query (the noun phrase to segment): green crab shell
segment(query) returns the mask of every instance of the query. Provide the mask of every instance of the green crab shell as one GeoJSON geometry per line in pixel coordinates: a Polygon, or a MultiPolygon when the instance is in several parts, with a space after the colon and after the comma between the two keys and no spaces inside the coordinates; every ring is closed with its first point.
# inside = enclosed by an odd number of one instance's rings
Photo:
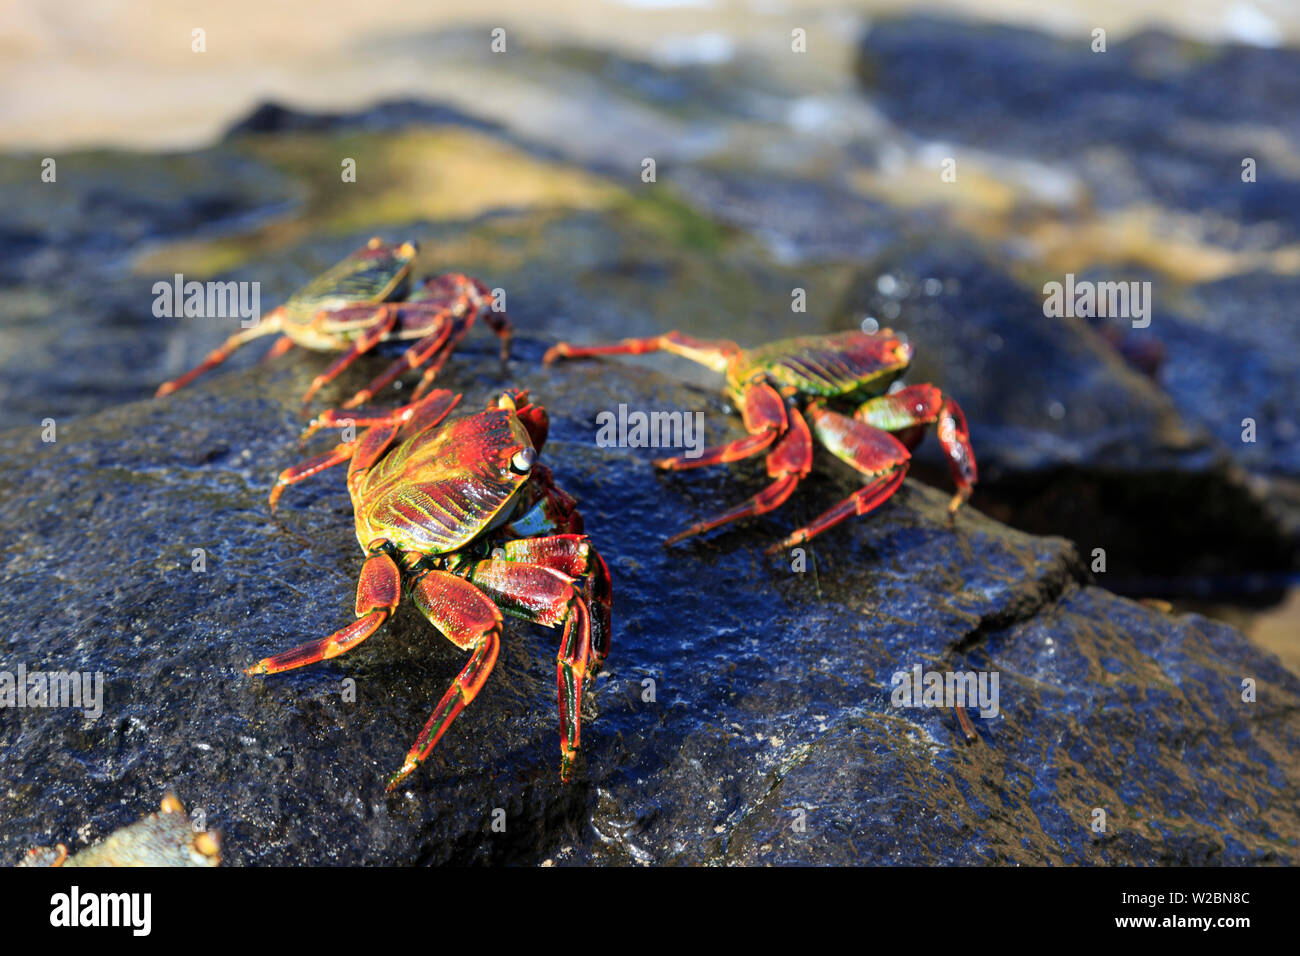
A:
{"type": "Polygon", "coordinates": [[[513,410],[494,408],[416,435],[387,453],[357,484],[353,494],[357,536],[363,548],[382,538],[400,549],[430,555],[451,553],[508,519],[530,473],[511,466],[520,456],[530,461],[536,456],[529,435],[513,410]]]}
{"type": "Polygon", "coordinates": [[[871,397],[884,393],[892,382],[907,369],[912,353],[910,345],[891,335],[849,332],[841,334],[797,337],[770,343],[739,353],[728,371],[728,384],[733,393],[739,393],[747,383],[763,377],[779,388],[789,388],[802,395],[829,397],[871,397]]]}
{"type": "Polygon", "coordinates": [[[417,250],[413,243],[391,245],[374,240],[322,273],[293,294],[285,303],[286,332],[303,346],[324,349],[338,348],[337,340],[370,324],[365,316],[319,322],[317,316],[323,311],[336,310],[348,305],[376,304],[402,298],[408,290],[411,266],[417,250]]]}

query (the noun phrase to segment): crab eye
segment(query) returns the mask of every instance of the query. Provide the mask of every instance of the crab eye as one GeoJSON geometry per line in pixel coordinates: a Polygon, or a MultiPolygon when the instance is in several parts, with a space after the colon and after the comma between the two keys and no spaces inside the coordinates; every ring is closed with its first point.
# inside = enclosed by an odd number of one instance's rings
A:
{"type": "Polygon", "coordinates": [[[511,470],[518,474],[525,474],[529,472],[536,460],[537,455],[535,450],[532,447],[524,448],[514,454],[510,462],[511,470]]]}

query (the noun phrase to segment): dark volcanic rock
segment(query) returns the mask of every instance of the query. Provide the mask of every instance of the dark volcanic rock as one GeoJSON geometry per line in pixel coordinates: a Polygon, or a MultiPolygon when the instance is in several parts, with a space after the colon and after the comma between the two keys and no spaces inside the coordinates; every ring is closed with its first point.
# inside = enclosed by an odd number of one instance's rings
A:
{"type": "MultiPolygon", "coordinates": [[[[897,250],[865,266],[840,307],[841,325],[856,324],[865,315],[908,335],[918,349],[907,381],[932,381],[957,399],[967,415],[982,475],[975,502],[1020,528],[1069,536],[1089,555],[1095,547],[1107,551],[1107,586],[1126,591],[1181,593],[1200,588],[1243,591],[1276,589],[1276,575],[1293,570],[1300,555],[1296,534],[1232,464],[1229,446],[1212,435],[1231,436],[1225,417],[1236,423],[1236,445],[1240,447],[1240,408],[1291,421],[1290,410],[1277,407],[1279,377],[1269,372],[1241,385],[1241,395],[1232,403],[1229,379],[1249,378],[1252,367],[1293,363],[1283,332],[1266,348],[1266,319],[1231,335],[1240,341],[1235,354],[1192,337],[1197,328],[1162,315],[1148,330],[1133,330],[1133,337],[1168,335],[1170,356],[1161,374],[1175,374],[1174,396],[1129,366],[1086,320],[1045,317],[1041,299],[961,243],[929,243],[923,248],[897,250]],[[1216,351],[1227,367],[1205,375],[1206,394],[1197,394],[1183,350],[1199,349],[1195,366],[1202,369],[1216,351]]],[[[937,478],[945,471],[936,442],[919,449],[919,471],[937,478]]]]}
{"type": "Polygon", "coordinates": [[[51,293],[64,292],[69,285],[89,296],[99,282],[121,276],[130,254],[146,243],[177,238],[210,237],[247,227],[256,220],[292,209],[298,197],[293,186],[272,168],[226,150],[212,149],[193,152],[153,155],[102,150],[57,155],[54,182],[41,180],[43,158],[32,154],[0,157],[0,287],[34,284],[51,293]]]}
{"type": "Polygon", "coordinates": [[[52,446],[12,432],[33,471],[20,488],[5,488],[7,520],[26,523],[8,542],[3,577],[12,596],[39,585],[59,592],[10,632],[3,659],[36,668],[104,672],[106,714],[96,722],[58,710],[0,710],[0,760],[10,786],[4,811],[6,848],[72,838],[83,821],[99,836],[137,814],[145,793],[173,788],[223,833],[226,862],[425,862],[519,858],[522,851],[512,840],[529,831],[528,859],[547,817],[579,804],[583,790],[558,787],[553,687],[554,645],[513,630],[494,677],[493,700],[476,715],[487,720],[448,740],[412,789],[437,794],[382,799],[383,774],[396,769],[432,705],[461,665],[459,653],[407,609],[359,655],[270,682],[245,678],[239,670],[262,655],[347,623],[359,564],[340,472],[284,502],[293,535],[268,520],[264,497],[273,471],[303,456],[295,447],[294,396],[306,385],[304,363],[269,387],[266,373],[222,378],[217,391],[182,392],[177,401],[144,402],[65,426],[52,446]],[[480,839],[495,807],[507,809],[512,828],[505,840],[480,839]],[[77,556],[64,574],[48,557],[64,549],[77,556]],[[356,680],[356,705],[342,701],[343,680],[356,680]],[[206,551],[206,572],[192,571],[194,548],[206,551]]]}
{"type": "MultiPolygon", "coordinates": [[[[1040,299],[945,231],[936,212],[860,198],[853,175],[819,175],[811,153],[744,149],[752,163],[706,158],[720,123],[759,123],[784,109],[737,92],[728,71],[671,71],[571,53],[588,78],[573,109],[637,102],[636,122],[571,133],[568,152],[540,149],[439,105],[405,100],[347,116],[264,106],[212,151],[165,158],[83,153],[60,161],[59,186],[39,184],[31,156],[0,166],[0,394],[16,426],[0,434],[0,670],[102,672],[106,684],[102,717],[65,709],[0,709],[0,860],[63,840],[74,852],[137,818],[172,788],[222,836],[226,863],[1300,863],[1300,681],[1231,628],[1194,616],[1172,617],[1095,587],[1163,575],[1256,574],[1294,567],[1294,533],[1281,526],[1237,466],[1280,482],[1295,478],[1288,281],[1198,285],[1152,328],[1168,351],[1157,382],[1136,372],[1087,323],[1044,319],[1040,299]],[[381,789],[465,657],[408,607],[363,646],[331,662],[264,680],[241,675],[251,661],[349,622],[360,558],[341,470],[291,489],[274,524],[264,505],[273,474],[298,459],[299,395],[333,357],[300,352],[255,369],[258,345],[166,401],[140,401],[231,333],[235,320],[153,318],[150,269],[259,283],[265,308],[374,234],[423,242],[422,270],[466,270],[506,289],[520,338],[505,376],[482,329],[463,343],[440,378],[478,407],[505,384],[528,386],[553,415],[546,460],[581,507],[616,580],[613,654],[586,701],[582,759],[570,787],[559,785],[553,632],[511,621],[496,673],[427,762],[394,797],[381,789]],[[543,348],[559,336],[585,341],[678,328],[747,344],[856,326],[865,313],[910,334],[918,349],[910,381],[933,380],[966,406],[983,472],[974,507],[946,516],[947,480],[932,437],[921,446],[912,478],[886,507],[817,538],[803,571],[761,549],[852,491],[857,479],[828,458],[782,510],[668,551],[667,533],[742,500],[765,481],[760,462],[663,477],[648,466],[655,450],[595,447],[595,414],[618,408],[704,410],[710,442],[740,434],[711,374],[664,356],[540,367],[543,348]],[[966,744],[951,711],[893,707],[891,678],[914,667],[996,673],[1000,707],[966,744]],[[421,204],[446,183],[425,177],[425,152],[447,144],[497,153],[485,171],[508,198],[421,204]],[[663,143],[662,188],[644,189],[626,155],[647,139],[663,143]],[[335,145],[346,140],[382,172],[339,190],[335,145]],[[1259,419],[1260,447],[1233,448],[1231,420],[1259,419]],[[1009,529],[986,514],[1073,536],[1077,544],[1009,529]],[[1107,574],[1088,574],[1092,546],[1108,549],[1107,574]],[[650,109],[663,99],[685,122],[662,124],[650,109]],[[460,126],[402,141],[402,126],[460,126]],[[808,290],[809,313],[791,310],[793,288],[808,290]],[[57,442],[41,441],[41,418],[57,419],[57,442]]],[[[1143,199],[1252,225],[1242,244],[1287,241],[1294,185],[1275,176],[1265,193],[1213,192],[1202,177],[1235,174],[1233,117],[1260,121],[1295,143],[1295,118],[1268,113],[1294,79],[1268,76],[1291,55],[1224,51],[1202,61],[1148,38],[1117,46],[1109,79],[1064,46],[1037,57],[1031,37],[994,31],[990,53],[967,33],[884,25],[868,38],[863,69],[901,127],[1066,163],[1092,185],[1103,209],[1143,199]],[[1138,175],[1116,176],[1106,157],[1076,148],[1113,110],[1117,144],[1138,175]],[[1079,85],[1078,110],[1060,121],[1040,84],[1079,85]],[[1217,85],[1239,68],[1249,102],[1227,113],[1217,85]],[[1130,114],[1146,97],[1169,110],[1141,123],[1130,114]],[[954,85],[949,64],[982,66],[954,85]],[[1007,122],[989,123],[989,90],[1007,122]],[[1030,73],[1023,100],[1007,94],[1030,73]]],[[[388,360],[370,355],[318,397],[337,405],[388,360]]]]}
{"type": "Polygon", "coordinates": [[[457,124],[483,130],[498,130],[499,126],[437,102],[408,98],[382,102],[363,110],[348,113],[316,112],[298,110],[273,102],[261,103],[246,117],[233,124],[227,132],[227,140],[248,134],[274,134],[347,130],[356,130],[379,133],[413,125],[457,124]]]}
{"type": "Polygon", "coordinates": [[[1300,179],[1288,171],[1292,164],[1247,130],[1253,124],[1283,138],[1292,155],[1300,145],[1300,125],[1291,106],[1300,96],[1300,52],[1231,45],[1212,48],[1152,31],[1109,43],[1105,52],[1093,53],[1090,32],[1064,38],[1026,29],[917,17],[876,22],[862,42],[857,72],[877,103],[897,124],[922,135],[1002,153],[1063,163],[1082,177],[1102,208],[1145,200],[1200,215],[1207,231],[1225,238],[1238,223],[1241,244],[1292,242],[1300,235],[1300,179]],[[1262,171],[1254,183],[1241,182],[1242,159],[1252,156],[1262,171]]]}
{"type": "Polygon", "coordinates": [[[776,260],[786,262],[841,260],[853,261],[877,255],[899,241],[899,226],[896,215],[885,205],[868,200],[846,188],[768,174],[760,176],[733,170],[702,168],[672,170],[673,180],[712,218],[762,238],[776,260]]]}
{"type": "Polygon", "coordinates": [[[199,240],[223,236],[295,208],[300,191],[270,167],[221,148],[191,153],[152,155],[99,151],[58,155],[56,182],[41,182],[39,156],[0,157],[0,402],[18,420],[58,419],[147,395],[144,377],[166,344],[159,336],[160,320],[153,316],[154,282],[172,275],[134,275],[133,259],[156,244],[178,239],[199,240]]]}
{"type": "Polygon", "coordinates": [[[1160,380],[1184,415],[1214,433],[1240,464],[1254,473],[1300,480],[1300,415],[1294,402],[1296,382],[1300,382],[1300,324],[1296,319],[1296,303],[1300,294],[1300,278],[1254,272],[1190,288],[1186,309],[1161,323],[1159,333],[1167,352],[1160,380]],[[1244,418],[1256,421],[1256,441],[1242,440],[1244,418]]]}
{"type": "MultiPolygon", "coordinates": [[[[1211,47],[1153,32],[1109,42],[1104,53],[1093,52],[1091,35],[1053,36],[1022,29],[912,17],[877,22],[862,41],[857,71],[873,100],[906,132],[1021,159],[1033,158],[1086,184],[1086,216],[1121,210],[1159,210],[1165,219],[1152,244],[1174,234],[1219,254],[1234,249],[1251,272],[1184,287],[1187,276],[1138,274],[1124,261],[1082,270],[1090,280],[1152,279],[1158,301],[1150,328],[1139,331],[1110,326],[1113,342],[1149,371],[1164,394],[1154,399],[1153,388],[1051,369],[1054,360],[1069,359],[1078,331],[1062,327],[1040,353],[1041,333],[1013,326],[1035,321],[1028,301],[997,334],[1012,346],[1001,361],[1008,373],[1014,360],[1037,385],[996,382],[1058,405],[1066,418],[1056,430],[1079,430],[1078,406],[1051,391],[1074,390],[1087,404],[1130,408],[1132,418],[1098,415],[1093,440],[1105,446],[1066,467],[1044,499],[1030,477],[1001,483],[1006,506],[997,512],[1020,527],[1065,533],[1084,545],[1083,528],[1110,540],[1129,531],[1120,568],[1131,580],[1107,584],[1146,591],[1276,594],[1293,579],[1300,556],[1300,425],[1289,398],[1300,375],[1300,328],[1294,320],[1295,277],[1264,272],[1269,260],[1254,253],[1288,247],[1300,234],[1300,181],[1289,158],[1300,148],[1300,125],[1289,106],[1300,89],[1300,52],[1231,45],[1211,47]],[[1171,469],[1168,445],[1150,428],[1153,401],[1176,413],[1188,434],[1214,437],[1214,455],[1187,455],[1171,469]],[[1115,461],[1120,447],[1142,458],[1136,477],[1131,463],[1115,461]],[[1242,182],[1242,161],[1248,156],[1258,164],[1254,181],[1242,182]],[[1255,441],[1243,441],[1244,418],[1255,422],[1255,441]],[[1079,465],[1092,472],[1091,480],[1076,483],[1079,465]],[[1182,568],[1167,563],[1168,554],[1186,557],[1182,568]]],[[[1000,428],[1015,413],[1005,408],[983,421],[983,443],[1000,459],[1013,436],[1000,428]]],[[[1032,435],[1031,466],[1042,467],[1041,443],[1032,435]]],[[[954,330],[977,334],[990,319],[954,330]]],[[[964,310],[980,312],[981,303],[971,298],[964,310]]],[[[987,364],[978,350],[971,367],[987,364]]]]}
{"type": "MultiPolygon", "coordinates": [[[[53,445],[26,429],[0,438],[4,669],[103,671],[104,716],[94,721],[68,710],[0,709],[0,852],[15,860],[26,847],[68,841],[74,850],[130,821],[171,787],[223,834],[223,858],[230,864],[306,862],[407,863],[512,861],[711,862],[1296,862],[1300,682],[1230,629],[1196,617],[1171,618],[1085,585],[1075,551],[1063,540],[1029,537],[967,510],[951,525],[940,493],[909,482],[888,507],[819,538],[804,574],[760,548],[853,487],[851,478],[820,472],[778,513],[682,549],[661,548],[665,532],[741,498],[759,480],[753,468],[659,479],[647,465],[651,450],[594,448],[594,413],[627,401],[635,407],[706,409],[710,440],[738,431],[713,399],[628,364],[535,365],[542,343],[525,339],[513,371],[554,414],[547,460],[575,495],[616,579],[614,652],[589,701],[581,764],[572,787],[558,785],[553,633],[511,622],[497,672],[406,789],[389,799],[381,789],[463,657],[408,608],[369,642],[336,660],[272,679],[245,679],[239,669],[260,656],[348,622],[359,558],[340,472],[296,487],[284,500],[284,529],[267,520],[264,499],[273,472],[296,459],[297,396],[326,358],[305,356],[278,368],[225,375],[163,401],[132,404],[62,426],[53,445]],[[892,708],[890,675],[915,666],[998,671],[1001,716],[976,721],[980,742],[963,745],[949,712],[892,708]],[[1239,701],[1241,678],[1258,681],[1259,704],[1239,701]],[[1089,829],[1097,806],[1108,812],[1104,837],[1089,829]],[[192,571],[192,548],[206,550],[206,572],[192,571]],[[491,831],[494,809],[505,810],[506,832],[491,831]],[[344,680],[355,680],[356,703],[343,699],[344,680]]],[[[444,382],[481,404],[499,380],[488,346],[448,369],[444,382]]]]}

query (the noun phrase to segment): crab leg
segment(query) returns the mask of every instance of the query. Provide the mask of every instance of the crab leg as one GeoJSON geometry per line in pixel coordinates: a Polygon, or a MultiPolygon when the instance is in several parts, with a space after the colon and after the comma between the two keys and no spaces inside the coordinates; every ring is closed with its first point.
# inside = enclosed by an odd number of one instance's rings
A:
{"type": "Polygon", "coordinates": [[[867,485],[827,511],[806,526],[795,531],[765,551],[772,554],[808,540],[825,530],[852,516],[864,514],[876,508],[894,494],[902,483],[910,460],[910,454],[902,444],[888,432],[828,410],[820,403],[814,402],[808,409],[819,441],[839,458],[872,479],[867,485]]]}
{"type": "Polygon", "coordinates": [[[408,429],[406,435],[412,434],[441,420],[459,400],[460,396],[445,390],[438,390],[420,399],[395,408],[359,407],[351,409],[331,409],[314,418],[300,435],[299,444],[304,443],[321,428],[341,428],[349,425],[366,427],[405,422],[418,423],[419,427],[408,429]],[[443,412],[434,419],[430,420],[433,410],[441,408],[443,412]]]}
{"type": "Polygon", "coordinates": [[[429,571],[411,587],[411,598],[429,621],[454,644],[473,653],[439,702],[408,753],[400,770],[389,778],[385,790],[392,791],[423,762],[454,719],[477,695],[494,667],[499,653],[502,615],[495,605],[474,586],[461,578],[444,571],[429,571]]]}
{"type": "Polygon", "coordinates": [[[594,568],[588,579],[592,592],[588,602],[590,608],[594,609],[592,657],[593,661],[592,672],[598,670],[610,653],[610,645],[612,634],[612,579],[607,565],[602,556],[593,548],[594,568]]]}
{"type": "Polygon", "coordinates": [[[453,322],[443,322],[438,324],[433,332],[419,340],[369,384],[346,401],[341,407],[345,409],[353,408],[363,404],[409,369],[417,368],[429,361],[451,336],[454,326],[453,322]]]}
{"type": "Polygon", "coordinates": [[[627,338],[618,343],[603,345],[575,346],[565,342],[558,343],[546,352],[543,359],[544,364],[549,364],[562,357],[575,358],[619,354],[637,355],[655,351],[667,351],[703,365],[719,372],[725,372],[730,358],[740,352],[739,346],[729,340],[704,340],[692,338],[676,331],[671,331],[663,335],[646,338],[627,338]]]}
{"type": "MultiPolygon", "coordinates": [[[[516,414],[528,433],[535,449],[540,452],[545,445],[549,432],[549,415],[543,406],[532,404],[528,399],[528,393],[524,391],[515,394],[514,399],[516,403],[516,414]]],[[[548,468],[545,473],[547,482],[553,487],[553,483],[550,479],[550,472],[548,468]]],[[[534,472],[534,481],[538,473],[534,472]]]]}
{"type": "Polygon", "coordinates": [[[612,580],[606,563],[584,534],[557,534],[545,537],[516,539],[505,543],[500,547],[506,561],[540,565],[560,571],[574,578],[584,578],[584,598],[592,617],[592,652],[587,675],[591,677],[608,656],[611,630],[612,580]]]}
{"type": "Polygon", "coordinates": [[[769,476],[776,479],[770,486],[740,505],[722,514],[695,524],[667,540],[664,546],[668,546],[741,518],[760,515],[772,511],[786,501],[801,479],[807,476],[812,467],[813,451],[811,435],[807,424],[797,408],[791,407],[788,412],[789,428],[768,456],[766,464],[769,476]]]}
{"type": "MultiPolygon", "coordinates": [[[[337,359],[324,371],[315,377],[300,401],[304,404],[308,403],[319,389],[334,379],[363,355],[370,351],[388,336],[396,322],[399,314],[397,308],[390,306],[381,306],[379,310],[381,314],[373,326],[364,329],[347,351],[337,359]]],[[[377,310],[369,308],[366,313],[372,314],[377,310]]]]}
{"type": "Polygon", "coordinates": [[[492,292],[482,281],[463,274],[449,273],[425,281],[423,288],[412,297],[412,301],[417,302],[427,300],[444,301],[452,294],[459,295],[452,311],[464,310],[466,317],[465,328],[467,332],[475,317],[480,316],[500,341],[500,358],[503,363],[509,360],[513,329],[506,312],[495,310],[492,292]],[[473,306],[472,312],[467,308],[473,306]]]}
{"type": "Polygon", "coordinates": [[[268,363],[285,354],[293,348],[296,344],[289,335],[282,335],[273,344],[260,361],[262,363],[268,363]]]}
{"type": "Polygon", "coordinates": [[[155,391],[155,397],[161,397],[182,388],[210,369],[222,363],[235,351],[243,345],[252,340],[281,331],[283,315],[283,308],[277,308],[265,316],[255,325],[231,336],[220,346],[214,350],[197,366],[178,378],[164,383],[155,391]]]}
{"type": "Polygon", "coordinates": [[[412,392],[412,401],[417,400],[431,385],[456,346],[472,326],[475,315],[483,313],[484,321],[500,340],[500,359],[503,364],[508,362],[513,334],[512,326],[504,312],[496,312],[482,300],[481,294],[491,294],[481,282],[455,273],[451,279],[469,285],[475,292],[469,299],[475,309],[462,319],[454,319],[455,325],[449,337],[428,361],[423,376],[412,392]]]}
{"type": "MultiPolygon", "coordinates": [[[[417,316],[413,325],[434,330],[419,340],[364,389],[348,400],[342,407],[350,408],[364,403],[406,371],[430,364],[412,397],[417,400],[430,385],[454,348],[469,330],[478,314],[485,311],[487,303],[482,296],[491,294],[481,282],[461,274],[447,274],[427,281],[419,292],[401,305],[400,317],[417,316]]],[[[504,314],[491,312],[489,307],[488,311],[494,318],[484,318],[501,340],[501,356],[504,363],[508,358],[513,329],[504,314]]]]}
{"type": "Polygon", "coordinates": [[[505,314],[493,311],[485,299],[491,293],[481,282],[461,274],[448,274],[428,280],[420,293],[401,305],[401,319],[416,315],[415,325],[435,330],[418,341],[364,389],[345,402],[342,408],[352,408],[367,401],[407,370],[425,367],[424,374],[412,393],[412,401],[418,400],[431,385],[456,346],[470,329],[477,315],[484,314],[484,320],[501,341],[500,353],[502,362],[508,361],[513,333],[512,326],[505,314]],[[450,305],[445,304],[448,298],[454,299],[450,305]]]}
{"type": "Polygon", "coordinates": [[[378,414],[364,415],[357,413],[345,415],[332,411],[318,418],[305,434],[309,434],[319,427],[332,426],[336,427],[350,423],[370,425],[356,441],[340,444],[330,451],[314,457],[281,472],[270,494],[269,502],[272,513],[285,488],[346,461],[353,460],[349,473],[371,465],[395,439],[408,437],[441,421],[458,403],[460,395],[444,390],[436,390],[420,401],[378,414]]]}
{"type": "Polygon", "coordinates": [[[880,505],[895,493],[905,477],[905,468],[877,479],[827,511],[806,526],[792,533],[780,542],[766,549],[765,554],[773,554],[804,542],[848,518],[867,513],[880,505]]]}
{"type": "Polygon", "coordinates": [[[270,511],[274,514],[281,496],[289,485],[296,484],[320,472],[352,459],[358,442],[340,444],[330,451],[313,457],[282,471],[271,491],[268,499],[270,511]]]}
{"type": "Polygon", "coordinates": [[[557,658],[557,687],[561,732],[561,780],[567,782],[570,777],[572,762],[580,744],[581,704],[584,681],[588,673],[591,644],[591,621],[587,606],[575,587],[574,578],[548,566],[494,559],[477,562],[469,572],[469,580],[491,597],[495,604],[514,616],[551,627],[564,625],[557,658]]]}
{"type": "Polygon", "coordinates": [[[591,644],[591,623],[588,609],[581,597],[575,597],[566,617],[557,658],[557,682],[558,704],[561,727],[561,782],[569,782],[571,775],[572,762],[580,746],[581,708],[583,683],[588,673],[591,644]]]}
{"type": "Polygon", "coordinates": [[[600,554],[593,547],[590,552],[592,565],[583,579],[583,599],[591,619],[591,651],[587,666],[587,678],[594,677],[609,654],[612,631],[612,582],[608,567],[600,554]]]}
{"type": "Polygon", "coordinates": [[[382,553],[373,555],[364,562],[358,583],[355,606],[356,621],[324,639],[306,643],[285,652],[265,658],[245,670],[246,675],[272,674],[312,664],[344,653],[374,634],[397,607],[401,596],[399,569],[391,557],[382,553]]]}
{"type": "MultiPolygon", "coordinates": [[[[947,456],[951,473],[958,490],[949,504],[949,511],[954,512],[970,496],[977,479],[977,467],[964,414],[956,402],[933,385],[916,384],[870,400],[859,406],[854,415],[856,420],[886,431],[903,431],[937,422],[937,435],[947,456]]],[[[918,434],[908,447],[914,447],[918,434]]]]}
{"type": "Polygon", "coordinates": [[[412,392],[412,400],[418,400],[432,384],[451,354],[456,343],[455,339],[448,339],[425,364],[424,373],[412,392]]]}
{"type": "MultiPolygon", "coordinates": [[[[500,359],[503,363],[509,360],[513,335],[512,325],[504,311],[498,311],[489,306],[482,311],[483,320],[498,338],[500,342],[500,359]]],[[[481,291],[488,291],[484,286],[481,291]]]]}
{"type": "Polygon", "coordinates": [[[785,406],[776,390],[764,382],[754,382],[745,387],[739,403],[744,425],[748,433],[747,437],[717,447],[706,449],[696,458],[681,456],[654,460],[655,467],[665,470],[679,470],[735,461],[753,456],[767,449],[789,426],[785,406]]]}

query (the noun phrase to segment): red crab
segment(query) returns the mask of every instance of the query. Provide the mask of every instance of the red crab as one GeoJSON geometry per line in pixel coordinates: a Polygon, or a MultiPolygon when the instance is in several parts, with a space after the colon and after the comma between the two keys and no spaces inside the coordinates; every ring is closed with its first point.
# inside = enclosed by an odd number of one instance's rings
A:
{"type": "Polygon", "coordinates": [[[170,394],[227,359],[235,350],[253,339],[283,332],[266,357],[280,356],[296,345],[319,351],[340,351],[344,353],[313,381],[302,399],[305,405],[322,386],[380,343],[395,340],[415,340],[406,352],[365,388],[353,395],[342,407],[351,408],[364,404],[408,369],[426,369],[410,400],[417,400],[426,391],[452,351],[481,315],[501,341],[501,359],[508,359],[512,329],[505,312],[494,311],[492,294],[481,281],[458,273],[429,277],[409,295],[410,272],[418,248],[411,241],[392,246],[377,237],[294,293],[285,303],[264,316],[251,328],[236,333],[188,373],[159,387],[155,396],[170,394]]]}
{"type": "MultiPolygon", "coordinates": [[[[369,426],[357,439],[282,472],[271,495],[272,510],[286,487],[350,459],[347,482],[354,508],[356,535],[366,556],[360,575],[355,606],[356,621],[328,637],[261,660],[245,673],[271,675],[343,654],[370,636],[396,611],[404,590],[423,615],[449,640],[471,656],[438,704],[387,789],[391,791],[426,758],[453,720],[480,691],[498,659],[503,612],[562,630],[556,666],[561,732],[561,779],[568,781],[579,743],[583,682],[595,674],[609,649],[612,590],[608,569],[586,535],[574,499],[555,486],[549,470],[536,461],[549,427],[545,409],[527,402],[527,392],[505,393],[483,412],[442,422],[461,397],[439,388],[417,402],[392,411],[349,413],[351,421],[369,426]]],[[[326,425],[342,424],[341,412],[323,415],[326,425]]]]}
{"type": "Polygon", "coordinates": [[[770,548],[768,554],[802,543],[849,517],[867,513],[888,500],[902,484],[910,459],[910,450],[922,439],[925,426],[934,423],[958,490],[948,509],[953,513],[970,494],[977,479],[977,469],[964,415],[955,401],[930,384],[915,384],[887,394],[888,387],[907,369],[914,350],[888,328],[874,334],[857,331],[789,339],[746,350],[727,340],[698,340],[675,332],[608,345],[576,346],[560,342],[544,355],[546,364],[558,358],[669,351],[725,374],[727,395],[741,413],[748,436],[704,452],[697,458],[663,458],[654,463],[660,469],[683,469],[739,460],[764,452],[772,484],[743,504],[712,518],[697,523],[666,541],[669,545],[741,518],[766,513],[782,505],[813,466],[813,433],[821,444],[868,479],[864,487],[770,548]]]}

